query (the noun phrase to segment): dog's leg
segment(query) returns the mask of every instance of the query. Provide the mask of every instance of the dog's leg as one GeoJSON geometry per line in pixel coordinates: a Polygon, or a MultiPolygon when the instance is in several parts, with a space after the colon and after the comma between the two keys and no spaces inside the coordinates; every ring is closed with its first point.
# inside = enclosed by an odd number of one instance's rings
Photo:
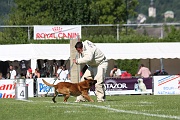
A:
{"type": "Polygon", "coordinates": [[[55,88],[55,90],[54,97],[52,99],[54,103],[56,103],[55,98],[57,97],[58,93],[56,90],[55,88]]]}
{"type": "Polygon", "coordinates": [[[64,102],[67,102],[67,100],[70,96],[70,94],[65,94],[63,95],[64,97],[64,102]]]}
{"type": "Polygon", "coordinates": [[[89,95],[83,95],[84,98],[91,102],[95,102],[94,101],[89,95]]]}
{"type": "Polygon", "coordinates": [[[92,100],[91,98],[88,94],[88,92],[87,91],[83,91],[82,94],[82,96],[86,99],[91,102],[94,102],[93,98],[92,100]]]}

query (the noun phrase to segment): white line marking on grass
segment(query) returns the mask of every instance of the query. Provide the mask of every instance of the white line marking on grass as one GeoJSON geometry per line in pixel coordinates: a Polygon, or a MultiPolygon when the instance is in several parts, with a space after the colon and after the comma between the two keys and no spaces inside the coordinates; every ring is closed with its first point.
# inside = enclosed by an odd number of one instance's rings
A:
{"type": "MultiPolygon", "coordinates": [[[[135,111],[121,110],[113,108],[110,108],[110,106],[102,106],[98,105],[86,104],[75,103],[65,102],[57,102],[60,103],[74,105],[79,105],[77,106],[81,105],[87,107],[93,107],[107,110],[117,112],[131,114],[143,115],[147,116],[156,117],[165,118],[176,119],[180,120],[180,116],[174,116],[168,115],[158,114],[144,113],[146,112],[135,111]]],[[[43,102],[51,103],[53,102],[47,101],[40,101],[43,102]]]]}
{"type": "Polygon", "coordinates": [[[31,100],[20,100],[19,98],[19,101],[31,102],[34,102],[31,100]]]}
{"type": "Polygon", "coordinates": [[[67,103],[63,103],[65,104],[80,105],[88,107],[93,107],[107,110],[116,112],[125,113],[131,114],[135,114],[139,115],[139,114],[147,116],[157,117],[164,118],[179,119],[180,119],[180,116],[174,116],[159,114],[154,114],[146,113],[138,111],[135,111],[121,110],[113,108],[108,108],[110,107],[96,105],[88,104],[83,104],[73,103],[65,102],[67,103]]]}
{"type": "MultiPolygon", "coordinates": [[[[65,108],[72,108],[72,106],[44,106],[47,107],[55,107],[58,108],[56,107],[65,108]]],[[[78,108],[82,106],[73,106],[73,108],[77,107],[78,108]]]]}

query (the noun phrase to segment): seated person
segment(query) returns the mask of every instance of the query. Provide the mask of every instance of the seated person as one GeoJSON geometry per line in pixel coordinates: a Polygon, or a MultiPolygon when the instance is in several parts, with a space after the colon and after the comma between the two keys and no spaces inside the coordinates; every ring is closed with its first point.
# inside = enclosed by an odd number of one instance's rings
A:
{"type": "Polygon", "coordinates": [[[123,73],[122,71],[121,77],[122,79],[127,78],[132,78],[132,75],[126,71],[124,71],[123,73]]]}
{"type": "Polygon", "coordinates": [[[163,69],[162,69],[159,75],[168,75],[168,73],[163,69]]]}
{"type": "Polygon", "coordinates": [[[110,72],[110,77],[121,77],[121,70],[118,68],[117,68],[116,64],[114,67],[110,72]]]}
{"type": "Polygon", "coordinates": [[[159,75],[161,71],[160,70],[156,70],[153,74],[155,76],[159,75]]]}
{"type": "Polygon", "coordinates": [[[157,71],[153,74],[154,76],[161,75],[168,75],[168,73],[163,69],[161,70],[155,70],[157,71]]]}
{"type": "Polygon", "coordinates": [[[150,77],[151,73],[149,69],[150,68],[145,67],[144,64],[141,64],[141,65],[137,74],[138,76],[139,74],[142,78],[146,78],[150,77]]]}

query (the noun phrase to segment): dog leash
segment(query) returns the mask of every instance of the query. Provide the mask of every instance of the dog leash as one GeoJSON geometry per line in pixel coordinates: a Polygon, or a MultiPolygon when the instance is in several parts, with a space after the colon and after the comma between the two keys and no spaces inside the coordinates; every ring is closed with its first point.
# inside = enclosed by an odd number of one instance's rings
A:
{"type": "MultiPolygon", "coordinates": [[[[68,74],[69,74],[74,64],[74,61],[70,67],[68,74]]],[[[70,57],[69,57],[65,64],[65,67],[70,59],[70,57]]],[[[58,78],[56,77],[54,80],[53,85],[55,83],[58,78]]],[[[61,68],[61,70],[58,74],[58,76],[61,74],[62,70],[61,68]]],[[[45,94],[47,95],[51,88],[49,88],[48,92],[45,94]]],[[[78,54],[76,54],[75,59],[78,57],[78,54]]]]}

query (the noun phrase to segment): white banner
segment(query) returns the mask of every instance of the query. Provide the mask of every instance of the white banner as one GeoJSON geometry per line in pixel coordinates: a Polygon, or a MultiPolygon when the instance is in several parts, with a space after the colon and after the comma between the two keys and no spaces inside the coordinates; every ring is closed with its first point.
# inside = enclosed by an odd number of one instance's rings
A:
{"type": "Polygon", "coordinates": [[[175,95],[180,94],[180,76],[178,75],[167,75],[165,76],[154,76],[154,95],[175,95]]]}
{"type": "Polygon", "coordinates": [[[49,83],[52,84],[56,84],[60,82],[72,82],[69,80],[64,80],[66,81],[62,80],[56,80],[53,78],[37,78],[37,94],[39,95],[44,94],[48,94],[46,93],[50,94],[54,93],[54,87],[50,87],[44,84],[45,83],[41,80],[43,79],[49,83]]]}
{"type": "MultiPolygon", "coordinates": [[[[14,85],[15,81],[16,80],[11,80],[7,79],[9,80],[0,80],[0,98],[14,98],[15,96],[15,83],[14,85]]],[[[26,79],[26,83],[28,86],[28,97],[34,97],[33,90],[34,89],[33,84],[33,79],[26,79]]]]}
{"type": "Polygon", "coordinates": [[[76,39],[78,36],[78,34],[80,39],[81,37],[81,25],[46,25],[48,26],[40,25],[36,25],[38,26],[34,26],[34,39],[37,40],[55,39],[76,39]]]}

